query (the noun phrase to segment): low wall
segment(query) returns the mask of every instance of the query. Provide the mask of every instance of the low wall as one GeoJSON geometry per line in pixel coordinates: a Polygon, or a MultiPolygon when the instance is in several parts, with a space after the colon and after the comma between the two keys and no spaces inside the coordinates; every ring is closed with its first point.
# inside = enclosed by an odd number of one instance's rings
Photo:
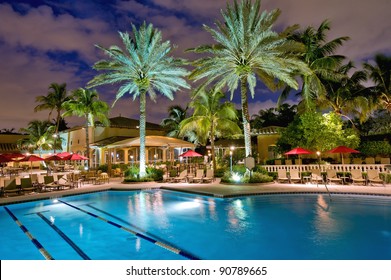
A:
{"type": "Polygon", "coordinates": [[[328,169],[333,169],[339,172],[350,172],[350,170],[360,170],[365,173],[367,170],[372,169],[377,170],[382,173],[387,173],[391,171],[391,165],[389,164],[332,164],[321,164],[320,166],[317,164],[311,164],[307,165],[262,165],[268,172],[276,172],[280,169],[284,169],[288,171],[291,170],[299,170],[299,172],[304,172],[309,171],[313,169],[318,169],[320,168],[323,173],[328,169]]]}

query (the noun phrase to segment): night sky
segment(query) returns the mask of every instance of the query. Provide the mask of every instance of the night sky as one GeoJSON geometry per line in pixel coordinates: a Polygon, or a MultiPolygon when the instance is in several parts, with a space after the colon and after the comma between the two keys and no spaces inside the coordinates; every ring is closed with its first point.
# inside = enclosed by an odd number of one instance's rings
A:
{"type": "MultiPolygon", "coordinates": [[[[114,44],[122,47],[117,31],[130,31],[130,23],[138,25],[143,21],[151,23],[162,31],[164,40],[169,40],[177,47],[172,55],[190,59],[195,58],[193,54],[184,53],[185,49],[212,42],[209,34],[201,28],[203,23],[212,26],[216,18],[220,18],[220,10],[225,8],[226,0],[187,0],[111,1],[101,0],[97,1],[85,0],[80,1],[61,0],[57,1],[0,1],[0,122],[0,129],[6,128],[18,130],[22,127],[27,127],[29,121],[36,119],[43,120],[48,117],[48,111],[34,113],[35,96],[47,94],[50,83],[67,83],[68,91],[84,86],[97,72],[91,68],[93,64],[105,56],[93,45],[97,44],[107,47],[114,44]]],[[[276,30],[280,30],[292,24],[299,24],[303,29],[310,25],[317,28],[322,21],[328,18],[331,22],[331,29],[328,35],[328,40],[348,35],[351,39],[336,52],[346,56],[360,68],[362,61],[370,62],[376,53],[391,55],[391,0],[364,1],[360,0],[263,0],[262,10],[280,9],[282,13],[277,21],[276,30]]],[[[175,101],[170,101],[164,97],[158,97],[157,103],[147,102],[147,121],[158,123],[166,116],[169,105],[179,104],[185,107],[189,99],[189,92],[181,91],[175,95],[175,101]]],[[[274,107],[278,94],[258,86],[256,99],[250,102],[250,114],[256,113],[261,109],[274,107]]],[[[134,102],[128,94],[111,109],[111,117],[120,115],[138,119],[139,103],[134,102]]],[[[97,87],[102,100],[112,104],[119,86],[97,87]]],[[[82,124],[83,120],[79,118],[66,119],[70,126],[82,124]]],[[[288,101],[293,104],[297,101],[293,94],[288,101]]]]}

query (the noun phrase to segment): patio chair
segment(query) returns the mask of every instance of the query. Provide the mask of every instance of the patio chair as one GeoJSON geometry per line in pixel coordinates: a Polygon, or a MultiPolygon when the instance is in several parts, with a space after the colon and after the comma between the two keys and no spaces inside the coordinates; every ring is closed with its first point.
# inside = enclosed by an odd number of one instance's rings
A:
{"type": "Polygon", "coordinates": [[[342,178],[339,178],[337,175],[336,170],[332,169],[327,169],[326,172],[326,182],[330,184],[331,183],[342,183],[342,178]]]}
{"type": "Polygon", "coordinates": [[[108,174],[109,173],[104,172],[100,173],[98,177],[96,179],[96,184],[107,183],[109,183],[109,178],[108,174]]]}
{"type": "Polygon", "coordinates": [[[324,182],[323,177],[321,174],[321,170],[319,169],[312,169],[311,172],[311,180],[312,184],[314,182],[318,184],[318,183],[322,183],[324,182]]]}
{"type": "Polygon", "coordinates": [[[288,182],[289,184],[289,177],[287,175],[287,171],[284,169],[278,169],[278,175],[277,180],[279,183],[284,182],[288,182]]]}
{"type": "Polygon", "coordinates": [[[367,177],[368,183],[373,185],[375,183],[381,183],[384,187],[385,185],[385,184],[384,180],[380,178],[380,174],[378,170],[372,169],[371,169],[367,171],[367,177]]]}
{"type": "Polygon", "coordinates": [[[213,169],[208,169],[207,168],[205,177],[203,177],[202,182],[206,182],[209,183],[213,182],[214,178],[214,174],[213,169]]]}
{"type": "Polygon", "coordinates": [[[204,170],[202,169],[197,169],[195,177],[191,180],[193,180],[193,182],[197,182],[201,183],[203,179],[204,175],[204,170]]]}
{"type": "Polygon", "coordinates": [[[16,183],[16,179],[5,179],[4,182],[3,194],[5,195],[10,194],[20,194],[20,188],[16,183]]]}
{"type": "Polygon", "coordinates": [[[362,183],[364,186],[366,183],[366,179],[364,178],[363,177],[361,170],[355,169],[354,169],[350,171],[351,175],[351,179],[353,183],[353,184],[358,183],[362,183]]]}
{"type": "Polygon", "coordinates": [[[178,182],[185,181],[186,183],[187,179],[187,170],[183,170],[179,175],[179,176],[173,178],[174,182],[178,182]]]}
{"type": "Polygon", "coordinates": [[[300,175],[298,170],[296,169],[292,169],[294,170],[290,170],[290,174],[289,178],[291,183],[296,182],[302,183],[302,179],[300,175]]]}
{"type": "Polygon", "coordinates": [[[26,178],[21,178],[21,192],[24,194],[30,192],[35,192],[37,189],[37,185],[33,183],[30,177],[26,178]]]}

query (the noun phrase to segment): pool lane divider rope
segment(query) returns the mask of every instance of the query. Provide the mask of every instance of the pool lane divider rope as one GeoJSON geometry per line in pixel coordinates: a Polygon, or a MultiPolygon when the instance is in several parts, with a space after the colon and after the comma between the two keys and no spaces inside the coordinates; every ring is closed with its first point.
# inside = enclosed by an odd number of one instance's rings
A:
{"type": "Polygon", "coordinates": [[[39,212],[35,213],[42,219],[60,235],[76,252],[81,257],[85,260],[90,260],[90,259],[72,240],[63,232],[55,225],[52,222],[39,212]]]}
{"type": "Polygon", "coordinates": [[[54,260],[54,259],[49,253],[42,245],[28,230],[18,219],[7,207],[3,207],[19,227],[27,236],[37,248],[42,255],[43,255],[46,260],[54,260]]]}
{"type": "Polygon", "coordinates": [[[199,258],[189,253],[162,242],[149,237],[141,233],[135,231],[129,228],[122,226],[121,225],[90,212],[73,205],[61,200],[57,200],[60,202],[79,211],[80,211],[109,224],[125,231],[136,236],[154,244],[160,247],[182,256],[188,259],[195,260],[200,260],[199,258]]]}

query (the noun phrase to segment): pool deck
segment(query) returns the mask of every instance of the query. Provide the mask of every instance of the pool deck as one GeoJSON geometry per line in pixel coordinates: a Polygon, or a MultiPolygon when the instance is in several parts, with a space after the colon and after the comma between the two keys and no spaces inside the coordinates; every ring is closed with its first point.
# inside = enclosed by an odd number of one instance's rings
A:
{"type": "Polygon", "coordinates": [[[10,196],[8,197],[0,197],[0,205],[37,200],[51,198],[56,198],[64,196],[94,192],[108,190],[130,190],[151,189],[158,188],[167,189],[175,191],[186,192],[223,198],[228,197],[266,194],[291,193],[322,193],[327,194],[327,189],[332,194],[355,194],[370,195],[389,196],[391,199],[391,184],[370,186],[354,185],[338,185],[334,184],[325,186],[324,184],[298,184],[278,183],[274,182],[270,183],[245,185],[223,184],[217,179],[211,183],[168,183],[158,182],[136,183],[122,183],[122,178],[111,178],[109,183],[99,185],[89,184],[85,184],[79,188],[57,191],[10,196]]]}

